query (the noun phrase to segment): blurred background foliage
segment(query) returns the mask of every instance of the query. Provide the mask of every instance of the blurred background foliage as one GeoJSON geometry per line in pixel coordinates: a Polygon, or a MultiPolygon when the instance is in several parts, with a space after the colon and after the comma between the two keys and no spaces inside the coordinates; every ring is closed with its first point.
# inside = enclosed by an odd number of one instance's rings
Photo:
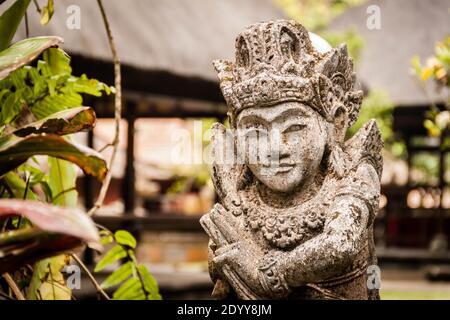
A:
{"type": "MultiPolygon", "coordinates": [[[[430,136],[438,137],[449,130],[450,126],[450,59],[450,36],[445,39],[437,43],[435,47],[435,53],[426,60],[424,64],[421,64],[419,56],[414,56],[411,62],[413,70],[422,83],[429,81],[433,81],[437,86],[437,90],[443,95],[446,102],[442,110],[432,103],[428,118],[424,121],[424,125],[430,136]]],[[[444,143],[448,146],[449,142],[448,138],[444,143]]]]}

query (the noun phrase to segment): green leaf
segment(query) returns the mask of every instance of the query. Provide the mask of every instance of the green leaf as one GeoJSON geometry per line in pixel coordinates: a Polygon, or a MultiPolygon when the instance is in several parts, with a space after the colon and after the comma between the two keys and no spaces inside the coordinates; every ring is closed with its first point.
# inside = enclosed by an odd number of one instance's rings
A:
{"type": "Polygon", "coordinates": [[[66,254],[57,256],[45,259],[38,262],[34,265],[34,270],[28,291],[27,299],[34,300],[71,300],[71,290],[66,285],[64,277],[61,270],[70,263],[70,259],[66,254]]]}
{"type": "Polygon", "coordinates": [[[71,75],[72,69],[70,66],[70,58],[64,51],[59,48],[50,48],[43,52],[43,59],[47,64],[51,71],[53,75],[71,75]]]}
{"type": "Polygon", "coordinates": [[[45,201],[51,203],[53,202],[53,194],[51,189],[48,183],[49,182],[44,181],[40,181],[35,185],[39,185],[41,189],[45,196],[45,201]]]}
{"type": "Polygon", "coordinates": [[[157,282],[154,277],[153,277],[145,266],[146,265],[140,264],[137,268],[142,277],[146,291],[150,293],[149,299],[157,300],[161,300],[162,297],[159,293],[159,288],[157,282]]]}
{"type": "Polygon", "coordinates": [[[35,155],[46,155],[69,161],[77,165],[87,174],[91,175],[101,181],[105,178],[107,170],[106,160],[102,159],[101,155],[93,150],[82,145],[75,144],[68,141],[62,137],[51,134],[44,134],[40,135],[30,135],[26,137],[18,137],[14,135],[10,135],[2,139],[0,143],[0,176],[17,167],[23,163],[29,158],[35,155]]]}
{"type": "Polygon", "coordinates": [[[0,42],[0,51],[8,47],[15,34],[18,27],[25,13],[30,2],[30,0],[16,0],[14,4],[5,11],[0,17],[0,35],[1,33],[0,42]]]}
{"type": "Polygon", "coordinates": [[[101,287],[104,289],[114,286],[124,281],[133,274],[133,270],[134,264],[130,261],[128,261],[110,275],[102,282],[101,287]]]}
{"type": "Polygon", "coordinates": [[[73,77],[70,79],[73,83],[73,88],[76,92],[89,94],[95,96],[101,96],[103,91],[109,95],[110,93],[115,91],[115,89],[95,79],[91,79],[87,78],[87,76],[83,74],[81,77],[77,78],[73,77]]]}
{"type": "Polygon", "coordinates": [[[42,99],[37,101],[30,107],[33,114],[39,119],[51,116],[52,114],[71,108],[77,107],[81,105],[83,100],[81,95],[73,91],[68,91],[70,92],[66,92],[51,94],[46,96],[42,99]]]}
{"type": "Polygon", "coordinates": [[[0,114],[0,125],[8,124],[20,113],[22,109],[25,104],[22,96],[24,92],[25,88],[21,88],[9,94],[5,95],[7,97],[1,107],[0,114]]]}
{"type": "MultiPolygon", "coordinates": [[[[5,182],[13,193],[14,197],[18,199],[23,199],[25,194],[26,184],[26,182],[18,175],[15,172],[11,171],[6,174],[3,177],[4,182],[5,182]]],[[[31,200],[38,200],[38,198],[36,194],[30,189],[28,189],[26,193],[26,199],[31,200]]]]}
{"type": "Polygon", "coordinates": [[[119,230],[115,232],[114,237],[117,243],[123,245],[130,247],[134,249],[136,246],[136,240],[132,234],[125,230],[119,230]]]}
{"type": "MultiPolygon", "coordinates": [[[[32,61],[42,53],[46,49],[60,45],[63,41],[62,38],[54,36],[48,36],[44,37],[40,37],[30,38],[17,42],[6,49],[0,52],[0,80],[3,79],[13,71],[32,61]]],[[[1,36],[0,39],[4,39],[1,36]]]]}
{"type": "Polygon", "coordinates": [[[98,272],[102,270],[106,267],[119,260],[126,257],[127,253],[124,248],[120,245],[116,245],[107,252],[104,256],[97,264],[95,268],[94,272],[98,272]]]}
{"type": "Polygon", "coordinates": [[[29,176],[29,184],[32,186],[42,181],[45,177],[46,176],[44,172],[38,168],[35,167],[29,164],[26,163],[17,168],[19,172],[29,176]]]}
{"type": "Polygon", "coordinates": [[[62,160],[51,157],[49,157],[48,162],[50,170],[49,171],[49,185],[52,191],[53,196],[53,204],[58,205],[65,207],[76,207],[77,203],[78,195],[76,188],[76,182],[77,176],[75,167],[72,163],[62,160]]]}
{"type": "Polygon", "coordinates": [[[24,137],[31,134],[44,133],[48,133],[62,135],[70,134],[93,128],[96,120],[95,113],[90,107],[78,107],[58,112],[40,120],[13,131],[13,134],[17,136],[24,137]]]}
{"type": "Polygon", "coordinates": [[[54,1],[52,0],[48,0],[47,4],[48,5],[43,8],[42,7],[42,11],[40,23],[43,25],[49,24],[48,23],[53,15],[54,11],[54,1]]]}
{"type": "Polygon", "coordinates": [[[113,297],[114,300],[126,300],[137,299],[142,298],[140,299],[145,299],[144,293],[142,290],[141,284],[139,279],[137,278],[130,278],[125,282],[114,292],[113,297]]]}
{"type": "Polygon", "coordinates": [[[106,232],[102,230],[101,232],[100,230],[101,241],[102,245],[106,245],[114,241],[113,235],[111,233],[103,234],[106,232]]]}

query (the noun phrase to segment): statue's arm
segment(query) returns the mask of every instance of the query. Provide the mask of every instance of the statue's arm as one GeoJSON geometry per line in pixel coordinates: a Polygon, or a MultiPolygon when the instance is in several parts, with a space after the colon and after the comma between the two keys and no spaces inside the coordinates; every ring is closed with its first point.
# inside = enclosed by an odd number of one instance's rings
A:
{"type": "MultiPolygon", "coordinates": [[[[275,270],[266,269],[271,274],[278,274],[279,280],[287,288],[296,287],[338,275],[343,272],[353,261],[365,244],[367,239],[367,227],[371,220],[371,209],[366,200],[360,197],[344,194],[336,198],[331,208],[331,214],[325,224],[323,233],[302,244],[291,251],[281,253],[276,257],[277,263],[272,264],[275,270]]],[[[366,189],[362,191],[370,196],[378,194],[380,189],[378,177],[372,165],[363,163],[356,172],[356,176],[366,189]]]]}

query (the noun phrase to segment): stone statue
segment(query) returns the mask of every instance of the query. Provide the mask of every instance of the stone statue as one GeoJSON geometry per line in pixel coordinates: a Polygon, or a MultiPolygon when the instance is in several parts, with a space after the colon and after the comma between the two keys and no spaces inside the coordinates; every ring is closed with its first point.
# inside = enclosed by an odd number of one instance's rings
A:
{"type": "Polygon", "coordinates": [[[352,62],[345,45],[326,51],[315,49],[305,28],[295,21],[280,20],[251,25],[236,38],[236,63],[220,60],[214,62],[222,91],[229,108],[230,130],[218,123],[212,127],[212,178],[221,203],[201,218],[200,222],[210,238],[209,272],[215,285],[212,297],[248,299],[379,299],[378,289],[368,285],[368,267],[376,265],[373,238],[373,221],[378,211],[382,165],[380,132],[374,120],[367,123],[351,139],[345,139],[347,129],[356,121],[362,100],[362,92],[356,88],[352,62]],[[231,150],[242,159],[229,161],[223,155],[231,150]]]}

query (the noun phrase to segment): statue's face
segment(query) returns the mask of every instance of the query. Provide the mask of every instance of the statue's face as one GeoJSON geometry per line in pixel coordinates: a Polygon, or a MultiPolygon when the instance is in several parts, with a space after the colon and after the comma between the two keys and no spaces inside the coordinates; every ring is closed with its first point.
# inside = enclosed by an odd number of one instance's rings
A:
{"type": "Polygon", "coordinates": [[[244,109],[237,117],[238,137],[238,150],[241,155],[245,155],[245,162],[255,176],[270,189],[279,192],[288,192],[312,180],[319,170],[319,166],[323,157],[327,138],[326,122],[320,115],[309,107],[297,102],[286,102],[269,107],[265,107],[244,109]]]}

